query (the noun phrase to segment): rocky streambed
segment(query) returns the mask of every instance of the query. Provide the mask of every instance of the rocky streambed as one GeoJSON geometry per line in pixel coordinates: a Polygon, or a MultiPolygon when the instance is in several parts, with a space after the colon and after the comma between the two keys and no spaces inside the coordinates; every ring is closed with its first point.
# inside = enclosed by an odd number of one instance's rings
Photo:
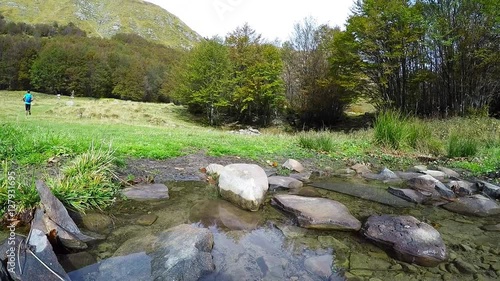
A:
{"type": "MultiPolygon", "coordinates": [[[[435,179],[443,176],[439,183],[423,179],[411,180],[426,175],[425,171],[398,173],[383,170],[379,174],[358,166],[335,172],[336,176],[309,181],[307,171],[293,173],[292,177],[272,177],[272,169],[267,169],[269,189],[262,193],[257,188],[254,195],[245,194],[245,198],[254,202],[238,205],[239,199],[230,194],[228,199],[221,199],[217,185],[203,180],[167,181],[151,186],[151,191],[142,186],[130,188],[134,200],[121,201],[104,214],[90,213],[84,216],[72,216],[84,235],[99,237],[98,241],[88,241],[86,249],[54,249],[61,266],[72,280],[371,280],[498,280],[500,276],[500,220],[495,207],[499,203],[492,198],[496,189],[473,190],[470,185],[450,184],[455,178],[434,173],[435,179]],[[471,204],[459,203],[480,195],[489,199],[486,209],[473,198],[471,204]],[[457,204],[463,207],[447,210],[442,206],[457,204]],[[426,199],[416,205],[415,198],[426,199]],[[455,194],[451,199],[448,188],[455,194]],[[151,200],[152,195],[163,199],[151,200]]],[[[238,173],[240,185],[257,182],[245,173],[238,173]]],[[[222,166],[207,166],[207,172],[217,173],[222,166]]],[[[59,280],[55,279],[21,279],[26,280],[59,280]]],[[[292,170],[300,168],[289,166],[292,170]]]]}

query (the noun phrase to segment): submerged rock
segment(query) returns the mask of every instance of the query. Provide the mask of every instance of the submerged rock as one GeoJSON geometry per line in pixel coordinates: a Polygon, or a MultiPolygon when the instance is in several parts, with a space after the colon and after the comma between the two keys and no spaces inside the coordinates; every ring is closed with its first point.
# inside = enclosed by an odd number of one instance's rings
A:
{"type": "Polygon", "coordinates": [[[395,207],[414,207],[414,204],[409,202],[405,200],[394,196],[388,193],[386,188],[351,182],[344,182],[333,181],[329,182],[316,182],[311,185],[315,187],[346,194],[367,200],[395,207]]]}
{"type": "Polygon", "coordinates": [[[333,200],[322,198],[302,197],[294,195],[275,195],[272,201],[280,208],[286,212],[290,213],[297,218],[299,226],[306,228],[317,229],[351,230],[358,231],[362,224],[354,217],[350,214],[348,209],[342,204],[333,200]]]}
{"type": "MultiPolygon", "coordinates": [[[[70,280],[75,281],[86,281],[90,280],[95,281],[109,281],[113,280],[128,281],[149,281],[153,280],[151,276],[151,259],[145,252],[131,254],[126,256],[114,257],[102,260],[95,264],[73,271],[69,273],[70,280]]],[[[157,279],[160,280],[168,280],[166,279],[157,279]]]]}
{"type": "Polygon", "coordinates": [[[493,200],[479,194],[470,196],[458,198],[458,199],[442,206],[447,210],[465,215],[484,217],[489,216],[496,215],[500,214],[500,205],[493,200]]]}
{"type": "Polygon", "coordinates": [[[113,222],[109,216],[99,213],[94,213],[90,212],[83,215],[82,216],[82,222],[84,227],[89,230],[93,232],[97,232],[100,233],[105,232],[109,232],[111,229],[113,222]]]}
{"type": "Polygon", "coordinates": [[[216,226],[233,230],[252,230],[257,228],[262,219],[261,214],[240,209],[236,206],[226,201],[218,199],[213,200],[207,200],[196,202],[190,210],[189,217],[189,221],[193,223],[201,223],[204,227],[216,226]]]}
{"type": "Polygon", "coordinates": [[[447,259],[446,247],[438,231],[428,224],[419,221],[415,218],[411,216],[397,216],[383,215],[381,216],[371,216],[364,225],[362,231],[364,236],[379,246],[390,251],[396,259],[424,266],[436,266],[447,259]]]}
{"type": "Polygon", "coordinates": [[[308,258],[304,261],[304,265],[307,271],[308,271],[324,278],[329,278],[332,274],[333,255],[323,255],[321,256],[317,256],[308,258]]]}
{"type": "Polygon", "coordinates": [[[262,203],[269,186],[267,176],[264,170],[260,166],[253,164],[229,164],[220,172],[218,185],[221,197],[229,201],[246,210],[257,211],[262,203]]]}
{"type": "Polygon", "coordinates": [[[175,280],[194,281],[215,270],[211,252],[213,247],[214,239],[213,234],[207,229],[184,224],[169,229],[160,234],[154,246],[155,251],[149,255],[152,257],[152,266],[151,271],[153,280],[175,280]]]}
{"type": "Polygon", "coordinates": [[[168,187],[163,184],[152,184],[150,185],[138,185],[123,189],[122,192],[125,197],[129,199],[140,201],[154,200],[163,199],[169,199],[168,187]]]}

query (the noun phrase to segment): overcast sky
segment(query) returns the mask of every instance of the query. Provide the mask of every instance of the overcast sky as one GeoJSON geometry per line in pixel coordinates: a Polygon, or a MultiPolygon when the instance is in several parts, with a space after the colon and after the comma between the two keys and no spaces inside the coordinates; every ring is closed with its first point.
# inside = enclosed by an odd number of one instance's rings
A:
{"type": "Polygon", "coordinates": [[[284,42],[292,32],[294,24],[301,21],[306,17],[311,16],[320,24],[326,23],[332,26],[336,25],[343,27],[354,0],[145,0],[158,5],[177,16],[191,28],[204,37],[211,37],[215,35],[225,36],[229,32],[233,31],[236,27],[241,26],[246,22],[266,39],[273,40],[277,38],[284,42]]]}

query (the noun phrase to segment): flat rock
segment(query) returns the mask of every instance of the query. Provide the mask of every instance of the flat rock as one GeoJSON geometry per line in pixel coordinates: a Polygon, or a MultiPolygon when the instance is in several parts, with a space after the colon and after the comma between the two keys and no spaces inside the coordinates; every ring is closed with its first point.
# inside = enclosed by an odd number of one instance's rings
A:
{"type": "Polygon", "coordinates": [[[268,177],[268,182],[271,189],[275,189],[282,188],[288,189],[299,188],[303,186],[303,182],[291,177],[277,176],[270,176],[272,177],[268,177]]]}
{"type": "Polygon", "coordinates": [[[429,198],[418,191],[417,190],[409,189],[401,189],[390,187],[389,186],[388,191],[388,192],[394,195],[407,201],[419,204],[422,204],[426,202],[429,198]]]}
{"type": "Polygon", "coordinates": [[[413,207],[415,205],[405,200],[392,195],[387,192],[387,188],[382,188],[376,187],[369,185],[364,184],[347,182],[330,181],[328,182],[316,182],[311,184],[312,186],[328,190],[350,195],[367,200],[395,207],[402,207],[406,208],[413,207]]]}
{"type": "Polygon", "coordinates": [[[427,175],[429,175],[439,180],[443,180],[443,179],[447,178],[447,174],[441,171],[435,170],[426,170],[421,172],[427,175]]]}
{"type": "Polygon", "coordinates": [[[500,214],[500,205],[493,200],[479,194],[470,196],[464,197],[459,198],[454,201],[447,204],[443,205],[443,208],[452,212],[459,213],[459,214],[483,217],[491,216],[500,214]]]}
{"type": "Polygon", "coordinates": [[[444,173],[445,173],[447,177],[454,178],[459,178],[460,176],[457,172],[451,169],[445,167],[439,166],[438,169],[439,170],[444,173]]]}
{"type": "Polygon", "coordinates": [[[395,174],[400,178],[404,180],[409,180],[423,175],[421,173],[413,172],[408,172],[396,171],[395,174]]]}
{"type": "Polygon", "coordinates": [[[441,237],[440,233],[431,226],[418,220],[411,216],[397,216],[384,215],[380,216],[373,216],[369,217],[362,229],[363,235],[376,244],[389,251],[396,259],[424,266],[436,266],[447,259],[446,247],[441,237]]]}
{"type": "Polygon", "coordinates": [[[322,198],[302,197],[294,195],[277,195],[273,197],[273,201],[278,207],[286,212],[290,213],[296,217],[298,222],[299,226],[306,228],[317,229],[350,230],[358,231],[362,224],[354,217],[350,214],[348,209],[342,204],[333,200],[322,198]]]}
{"type": "Polygon", "coordinates": [[[169,199],[168,187],[163,184],[151,184],[149,185],[138,185],[131,187],[123,189],[122,192],[125,197],[129,199],[140,201],[154,200],[163,199],[169,199]]]}

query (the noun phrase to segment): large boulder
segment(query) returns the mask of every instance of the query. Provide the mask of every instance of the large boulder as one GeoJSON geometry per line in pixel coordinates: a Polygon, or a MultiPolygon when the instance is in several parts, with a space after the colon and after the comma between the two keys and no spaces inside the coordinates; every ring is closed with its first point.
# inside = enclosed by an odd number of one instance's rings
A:
{"type": "Polygon", "coordinates": [[[384,215],[380,216],[373,216],[369,217],[362,229],[363,235],[377,245],[387,250],[397,259],[405,262],[418,264],[424,266],[435,266],[447,259],[446,247],[439,232],[429,225],[419,221],[415,218],[411,216],[397,216],[384,215]]]}
{"type": "Polygon", "coordinates": [[[464,197],[459,198],[456,200],[447,204],[443,205],[443,208],[452,212],[459,213],[459,214],[483,217],[491,216],[500,214],[500,205],[493,200],[479,194],[470,196],[464,197]]]}
{"type": "Polygon", "coordinates": [[[163,199],[169,199],[168,187],[163,184],[151,184],[149,185],[139,185],[123,189],[122,192],[126,198],[138,201],[156,200],[163,199]]]}
{"type": "Polygon", "coordinates": [[[295,216],[298,222],[299,226],[306,228],[315,229],[351,230],[358,231],[361,226],[361,222],[350,214],[346,206],[336,201],[328,199],[322,198],[303,197],[294,195],[275,195],[272,202],[279,208],[295,216]]]}
{"type": "Polygon", "coordinates": [[[220,171],[218,185],[221,197],[229,201],[246,210],[257,211],[264,200],[268,187],[268,179],[266,173],[260,166],[253,164],[231,164],[226,166],[220,171]]]}
{"type": "Polygon", "coordinates": [[[207,229],[184,224],[169,229],[160,234],[153,247],[155,250],[150,255],[152,259],[152,279],[157,281],[166,280],[172,280],[195,281],[215,270],[211,253],[214,241],[213,234],[207,229]]]}

